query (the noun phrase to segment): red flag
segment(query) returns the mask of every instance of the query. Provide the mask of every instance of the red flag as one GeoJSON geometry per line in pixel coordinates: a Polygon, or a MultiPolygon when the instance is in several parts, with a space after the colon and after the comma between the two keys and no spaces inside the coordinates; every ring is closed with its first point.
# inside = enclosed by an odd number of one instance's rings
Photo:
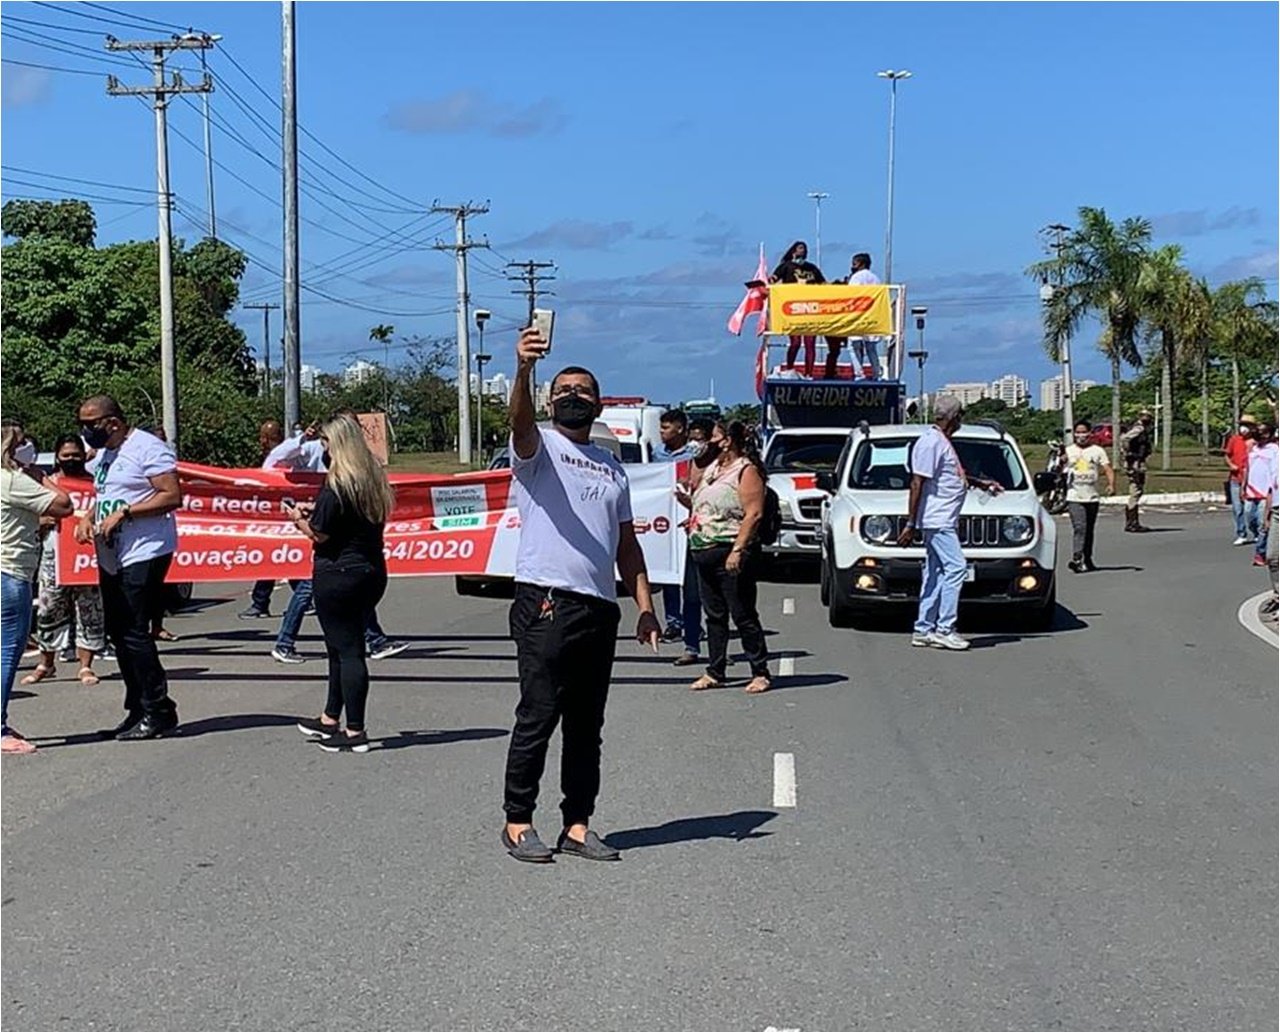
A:
{"type": "Polygon", "coordinates": [[[763,314],[766,308],[768,289],[768,271],[766,265],[763,244],[761,244],[757,271],[754,278],[747,283],[747,292],[743,300],[729,319],[727,325],[729,332],[740,336],[746,318],[750,313],[761,313],[761,326],[763,326],[763,314]]]}

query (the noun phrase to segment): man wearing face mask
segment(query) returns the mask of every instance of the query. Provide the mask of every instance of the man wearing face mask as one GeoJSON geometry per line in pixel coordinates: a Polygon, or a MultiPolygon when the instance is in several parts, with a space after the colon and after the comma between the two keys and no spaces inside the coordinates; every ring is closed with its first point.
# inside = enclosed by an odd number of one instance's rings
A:
{"type": "Polygon", "coordinates": [[[532,326],[520,333],[511,409],[512,494],[522,519],[509,628],[516,645],[521,696],[507,756],[502,844],[516,861],[551,863],[554,853],[542,843],[532,823],[549,741],[558,723],[562,730],[561,778],[563,827],[556,849],[591,860],[618,860],[619,854],[588,828],[599,788],[601,733],[621,614],[616,599],[615,569],[640,610],[635,637],[657,651],[661,628],[655,616],[643,556],[634,529],[627,475],[612,454],[590,442],[591,426],[602,410],[599,387],[594,375],[580,367],[567,367],[551,381],[552,429],[538,428],[530,385],[537,361],[545,355],[549,344],[532,326]]]}
{"type": "Polygon", "coordinates": [[[1098,445],[1090,444],[1092,429],[1088,420],[1077,420],[1073,430],[1073,443],[1066,447],[1066,468],[1068,479],[1067,506],[1073,529],[1073,556],[1068,568],[1077,574],[1096,569],[1093,558],[1094,533],[1100,504],[1098,485],[1101,474],[1106,476],[1108,495],[1115,493],[1115,475],[1106,451],[1098,445]]]}
{"type": "Polygon", "coordinates": [[[970,642],[955,632],[959,598],[967,567],[958,536],[959,520],[968,488],[974,486],[998,495],[1002,489],[998,483],[967,475],[951,440],[962,423],[963,408],[957,398],[939,395],[934,410],[935,424],[915,441],[910,457],[911,479],[906,524],[898,539],[899,546],[911,546],[918,526],[923,540],[925,555],[918,614],[911,641],[912,645],[960,651],[970,649],[970,642]]]}
{"type": "Polygon", "coordinates": [[[1247,476],[1249,454],[1253,446],[1257,422],[1253,415],[1241,415],[1237,432],[1229,436],[1224,448],[1224,458],[1229,471],[1227,486],[1229,500],[1235,524],[1235,538],[1232,543],[1236,547],[1250,544],[1246,519],[1246,508],[1244,498],[1244,487],[1247,476]]]}
{"type": "Polygon", "coordinates": [[[154,739],[171,733],[178,725],[177,708],[168,694],[167,680],[151,631],[151,616],[163,602],[164,583],[177,543],[175,512],[182,503],[174,453],[163,441],[130,425],[118,403],[108,395],[89,397],[79,408],[80,433],[88,446],[98,451],[90,467],[97,498],[76,527],[76,541],[96,546],[107,636],[114,646],[125,687],[125,718],[114,728],[100,733],[105,737],[128,741],[154,739]]]}

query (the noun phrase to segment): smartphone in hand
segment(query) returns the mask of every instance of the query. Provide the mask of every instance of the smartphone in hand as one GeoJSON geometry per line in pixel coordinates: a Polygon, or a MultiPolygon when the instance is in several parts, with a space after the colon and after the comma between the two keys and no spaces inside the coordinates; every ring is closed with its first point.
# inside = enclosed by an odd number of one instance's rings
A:
{"type": "Polygon", "coordinates": [[[551,350],[555,318],[554,310],[535,308],[533,312],[533,321],[532,325],[539,333],[546,342],[546,348],[544,356],[549,354],[551,350]]]}

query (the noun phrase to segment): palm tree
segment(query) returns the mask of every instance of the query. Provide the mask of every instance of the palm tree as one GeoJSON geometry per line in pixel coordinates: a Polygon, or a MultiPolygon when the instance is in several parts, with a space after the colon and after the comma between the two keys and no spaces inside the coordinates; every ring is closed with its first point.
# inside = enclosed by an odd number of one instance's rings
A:
{"type": "Polygon", "coordinates": [[[1232,420],[1238,421],[1241,411],[1240,384],[1240,361],[1250,359],[1275,359],[1277,303],[1266,299],[1264,281],[1255,277],[1224,283],[1213,294],[1213,341],[1219,355],[1229,359],[1232,373],[1232,420]]]}
{"type": "Polygon", "coordinates": [[[1167,470],[1171,467],[1173,417],[1175,410],[1174,388],[1178,366],[1195,348],[1195,342],[1207,339],[1211,320],[1210,306],[1207,293],[1182,265],[1182,249],[1177,245],[1167,245],[1152,253],[1143,267],[1139,280],[1142,315],[1147,326],[1146,341],[1158,340],[1161,369],[1161,397],[1164,408],[1162,424],[1162,469],[1167,470]]]}
{"type": "Polygon", "coordinates": [[[1118,465],[1120,432],[1120,389],[1122,365],[1139,366],[1143,360],[1136,343],[1141,319],[1139,281],[1148,254],[1152,227],[1145,219],[1127,218],[1117,227],[1101,208],[1080,207],[1078,227],[1072,231],[1055,257],[1029,267],[1028,274],[1059,285],[1044,309],[1044,345],[1050,357],[1057,361],[1062,342],[1075,331],[1088,313],[1096,314],[1103,324],[1098,346],[1110,360],[1112,377],[1112,461],[1118,465]]]}

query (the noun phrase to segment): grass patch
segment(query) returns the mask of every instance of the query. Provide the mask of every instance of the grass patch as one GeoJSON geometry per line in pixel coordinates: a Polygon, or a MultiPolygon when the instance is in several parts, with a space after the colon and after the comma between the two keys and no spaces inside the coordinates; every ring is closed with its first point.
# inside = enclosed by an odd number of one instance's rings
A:
{"type": "Polygon", "coordinates": [[[388,471],[396,473],[453,474],[467,472],[471,469],[458,463],[456,452],[410,452],[393,454],[390,458],[388,471]]]}

